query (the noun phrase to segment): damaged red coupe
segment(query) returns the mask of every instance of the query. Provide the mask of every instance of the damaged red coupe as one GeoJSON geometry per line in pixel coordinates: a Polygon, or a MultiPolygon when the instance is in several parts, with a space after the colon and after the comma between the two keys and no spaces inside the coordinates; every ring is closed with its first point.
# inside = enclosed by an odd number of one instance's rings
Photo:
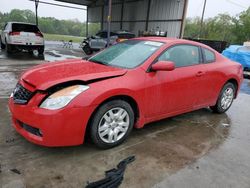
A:
{"type": "Polygon", "coordinates": [[[243,78],[241,65],[227,59],[209,47],[199,43],[184,40],[155,37],[148,38],[137,38],[119,43],[93,56],[87,60],[67,60],[55,63],[46,63],[35,67],[25,72],[21,77],[9,100],[9,107],[12,114],[14,128],[28,140],[39,145],[50,146],[69,146],[83,144],[87,134],[95,144],[102,148],[109,148],[121,144],[129,135],[133,128],[141,128],[147,123],[210,106],[213,112],[222,113],[229,109],[239,90],[243,78]]]}

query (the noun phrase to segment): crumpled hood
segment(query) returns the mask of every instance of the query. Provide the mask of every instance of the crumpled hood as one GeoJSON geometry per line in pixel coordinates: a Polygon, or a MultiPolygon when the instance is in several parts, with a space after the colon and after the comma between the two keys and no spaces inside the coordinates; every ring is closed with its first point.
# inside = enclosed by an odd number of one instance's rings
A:
{"type": "Polygon", "coordinates": [[[54,63],[47,63],[40,65],[34,67],[28,70],[22,75],[21,79],[35,87],[35,89],[40,90],[45,90],[57,84],[58,84],[70,81],[89,81],[97,79],[101,79],[106,78],[120,76],[124,75],[127,71],[126,69],[122,69],[90,62],[85,60],[77,59],[72,60],[67,60],[54,63]]]}

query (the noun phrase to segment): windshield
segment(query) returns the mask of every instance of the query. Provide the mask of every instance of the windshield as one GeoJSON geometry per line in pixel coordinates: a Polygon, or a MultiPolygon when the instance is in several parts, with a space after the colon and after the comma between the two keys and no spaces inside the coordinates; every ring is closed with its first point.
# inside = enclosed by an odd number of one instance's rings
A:
{"type": "Polygon", "coordinates": [[[135,40],[128,40],[121,43],[119,43],[105,50],[90,58],[89,61],[107,65],[120,67],[125,68],[134,68],[141,64],[147,59],[157,50],[164,44],[160,42],[149,41],[135,40]]]}

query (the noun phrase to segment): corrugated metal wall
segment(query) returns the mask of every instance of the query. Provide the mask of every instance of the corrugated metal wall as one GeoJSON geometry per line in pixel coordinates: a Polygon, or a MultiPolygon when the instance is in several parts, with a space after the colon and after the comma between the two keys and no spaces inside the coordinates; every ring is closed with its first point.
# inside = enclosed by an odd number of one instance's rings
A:
{"type": "MultiPolygon", "coordinates": [[[[167,31],[169,37],[179,37],[181,32],[181,28],[183,16],[185,0],[151,0],[148,20],[148,28],[146,22],[149,2],[150,0],[124,0],[123,18],[121,21],[122,0],[113,0],[112,11],[112,21],[111,28],[113,31],[118,30],[122,29],[131,31],[136,34],[138,34],[138,31],[155,30],[158,28],[162,31],[167,31]]],[[[107,6],[103,6],[102,1],[103,0],[99,0],[95,5],[88,8],[88,16],[89,22],[97,22],[101,23],[103,18],[103,29],[106,29],[107,24],[105,20],[106,20],[107,16],[107,6]]]]}

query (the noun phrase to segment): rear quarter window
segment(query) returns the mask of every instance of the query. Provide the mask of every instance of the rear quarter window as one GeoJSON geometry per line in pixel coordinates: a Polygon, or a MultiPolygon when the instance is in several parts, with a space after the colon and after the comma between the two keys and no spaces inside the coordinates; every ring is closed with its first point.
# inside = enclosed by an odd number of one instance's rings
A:
{"type": "Polygon", "coordinates": [[[3,30],[7,30],[7,27],[8,23],[6,23],[3,28],[3,30]]]}
{"type": "Polygon", "coordinates": [[[214,52],[213,52],[210,50],[203,48],[204,59],[205,63],[210,63],[215,61],[216,59],[214,52]]]}

